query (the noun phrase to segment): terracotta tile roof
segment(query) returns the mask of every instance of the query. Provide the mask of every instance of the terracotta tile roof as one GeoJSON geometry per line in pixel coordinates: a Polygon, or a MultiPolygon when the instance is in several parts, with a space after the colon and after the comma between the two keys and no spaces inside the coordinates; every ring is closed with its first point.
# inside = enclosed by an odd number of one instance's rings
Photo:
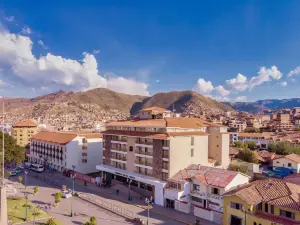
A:
{"type": "Polygon", "coordinates": [[[77,132],[79,133],[73,132],[57,132],[45,131],[41,131],[33,136],[31,139],[32,140],[36,140],[49,142],[64,145],[68,143],[78,136],[84,137],[88,139],[91,139],[102,138],[102,134],[100,133],[93,133],[89,132],[83,133],[77,132]]]}
{"type": "Polygon", "coordinates": [[[173,136],[204,136],[208,135],[207,133],[198,131],[196,132],[176,132],[160,133],[150,132],[132,131],[114,130],[109,130],[101,132],[103,134],[122,135],[126,136],[143,137],[147,137],[155,139],[164,139],[173,136]]]}
{"type": "Polygon", "coordinates": [[[276,158],[280,157],[280,156],[272,152],[267,151],[265,150],[261,150],[263,151],[258,151],[258,155],[263,158],[263,159],[268,161],[271,160],[275,159],[276,158]]]}
{"type": "Polygon", "coordinates": [[[299,198],[300,192],[300,186],[280,180],[274,179],[270,179],[266,180],[261,180],[255,181],[249,184],[240,186],[240,187],[231,191],[224,193],[224,196],[236,195],[237,196],[246,202],[251,205],[255,205],[261,202],[265,202],[271,205],[277,206],[279,207],[291,209],[299,211],[300,209],[300,202],[299,198]]]}
{"type": "Polygon", "coordinates": [[[238,133],[238,136],[243,137],[264,137],[262,133],[238,133]]]}
{"type": "Polygon", "coordinates": [[[256,212],[254,215],[259,218],[263,218],[262,219],[270,221],[277,224],[288,225],[300,225],[300,222],[294,221],[277,216],[263,213],[259,212],[256,212]]]}
{"type": "Polygon", "coordinates": [[[230,171],[228,170],[211,167],[192,164],[192,165],[183,170],[181,170],[172,177],[169,180],[184,181],[191,179],[196,179],[202,183],[208,185],[210,185],[223,188],[227,186],[236,176],[239,173],[235,171],[230,171]]]}
{"type": "Polygon", "coordinates": [[[140,137],[158,138],[167,138],[170,136],[166,133],[163,133],[147,132],[132,131],[114,130],[107,130],[100,133],[104,134],[119,135],[129,136],[140,137]]]}
{"type": "Polygon", "coordinates": [[[15,127],[37,127],[37,125],[38,125],[36,121],[29,119],[30,120],[26,120],[19,122],[16,123],[12,126],[15,127]]]}
{"type": "Polygon", "coordinates": [[[194,131],[196,132],[168,132],[167,134],[170,136],[194,136],[192,135],[197,136],[205,136],[209,135],[208,133],[199,131],[194,131]]]}
{"type": "Polygon", "coordinates": [[[153,107],[145,108],[139,111],[149,111],[162,112],[160,113],[167,112],[171,112],[169,110],[159,107],[155,106],[153,107]]]}
{"type": "Polygon", "coordinates": [[[284,156],[284,157],[293,161],[297,163],[300,163],[300,156],[296,154],[291,154],[284,156]]]}
{"type": "Polygon", "coordinates": [[[41,131],[32,137],[31,140],[36,140],[49,142],[64,145],[68,143],[73,140],[73,139],[77,137],[77,135],[72,133],[54,132],[45,131],[41,131]]]}

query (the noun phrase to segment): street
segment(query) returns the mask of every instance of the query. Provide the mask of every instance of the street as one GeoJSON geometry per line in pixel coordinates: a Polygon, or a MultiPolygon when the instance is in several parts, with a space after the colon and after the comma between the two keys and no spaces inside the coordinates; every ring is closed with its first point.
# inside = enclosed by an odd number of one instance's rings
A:
{"type": "MultiPolygon", "coordinates": [[[[138,217],[143,219],[146,223],[147,217],[147,211],[144,207],[145,203],[138,198],[134,198],[132,204],[124,202],[127,198],[127,192],[128,188],[124,187],[125,191],[120,188],[120,193],[117,197],[113,188],[98,188],[92,184],[88,184],[88,187],[84,186],[82,181],[75,180],[75,192],[79,192],[93,197],[112,205],[114,210],[110,211],[78,198],[74,197],[67,199],[62,199],[58,207],[52,207],[49,214],[64,224],[82,224],[88,220],[92,216],[96,216],[98,224],[134,224],[134,223],[111,211],[125,210],[134,217],[138,217]],[[76,216],[70,217],[71,211],[71,204],[72,202],[73,212],[76,212],[76,216]],[[136,205],[142,206],[138,208],[136,205]]],[[[54,198],[52,194],[59,192],[59,188],[66,184],[67,188],[72,188],[72,178],[65,177],[58,173],[54,173],[44,172],[40,174],[28,170],[27,181],[27,191],[32,191],[35,186],[39,186],[39,191],[37,195],[29,195],[29,200],[32,200],[34,204],[42,206],[49,203],[54,203],[54,198]],[[47,177],[48,180],[54,181],[60,185],[55,187],[54,186],[41,180],[35,177],[47,177]]],[[[196,221],[194,216],[163,207],[155,205],[150,212],[149,224],[179,225],[186,224],[192,224],[196,221]]],[[[201,224],[208,225],[215,225],[214,223],[201,219],[201,224]]],[[[23,196],[24,187],[20,186],[18,190],[23,196]]],[[[16,176],[10,179],[16,181],[18,176],[16,176]]],[[[22,171],[23,182],[25,182],[25,177],[22,171]]]]}

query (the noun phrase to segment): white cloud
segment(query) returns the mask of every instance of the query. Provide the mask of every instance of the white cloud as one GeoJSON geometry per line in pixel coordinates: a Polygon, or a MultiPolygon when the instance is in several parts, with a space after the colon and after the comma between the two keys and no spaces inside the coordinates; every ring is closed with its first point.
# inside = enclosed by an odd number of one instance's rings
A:
{"type": "Polygon", "coordinates": [[[39,89],[43,91],[48,90],[48,87],[44,87],[44,86],[39,89]]]}
{"type": "Polygon", "coordinates": [[[235,100],[235,102],[247,102],[247,97],[245,96],[238,96],[235,100]]]}
{"type": "Polygon", "coordinates": [[[256,86],[258,86],[264,83],[265,82],[269,81],[272,79],[277,80],[281,79],[282,75],[282,74],[278,69],[276,66],[272,66],[271,68],[261,67],[259,71],[257,76],[252,77],[249,82],[248,87],[250,90],[256,86]]]}
{"type": "Polygon", "coordinates": [[[98,50],[94,49],[93,52],[93,54],[99,54],[100,52],[100,50],[98,50]]]}
{"type": "Polygon", "coordinates": [[[287,76],[289,77],[300,74],[300,66],[297,67],[293,70],[290,71],[287,76]]]}
{"type": "Polygon", "coordinates": [[[280,86],[284,86],[282,87],[287,86],[287,82],[286,81],[282,81],[281,83],[280,81],[280,86]]]}
{"type": "Polygon", "coordinates": [[[128,94],[137,94],[147,96],[149,95],[148,89],[148,85],[144,83],[133,80],[127,79],[123,77],[112,77],[107,79],[107,88],[109,88],[109,89],[128,94]]]}
{"type": "Polygon", "coordinates": [[[210,98],[220,102],[226,102],[230,101],[230,98],[225,96],[211,95],[207,96],[210,97],[210,98]]]}
{"type": "Polygon", "coordinates": [[[105,87],[120,92],[128,93],[132,94],[149,95],[147,84],[122,77],[109,77],[105,78],[98,72],[98,64],[93,54],[85,53],[84,52],[82,60],[77,60],[66,58],[48,53],[45,56],[35,57],[32,52],[32,47],[33,43],[30,37],[18,34],[14,34],[0,29],[0,67],[8,72],[13,73],[12,75],[17,77],[28,84],[36,90],[35,86],[40,89],[41,86],[46,86],[49,88],[57,89],[57,87],[74,91],[79,90],[85,90],[100,87],[105,87]]]}
{"type": "Polygon", "coordinates": [[[159,83],[160,81],[161,80],[156,80],[156,83],[159,83]]]}
{"type": "Polygon", "coordinates": [[[5,20],[9,22],[13,22],[15,19],[15,17],[13,16],[8,16],[10,17],[5,17],[5,20]]]}
{"type": "Polygon", "coordinates": [[[21,33],[24,34],[28,34],[28,35],[32,33],[31,29],[29,27],[26,27],[22,28],[22,29],[21,33]]]}
{"type": "Polygon", "coordinates": [[[45,45],[43,41],[41,40],[39,40],[38,43],[40,46],[46,50],[48,47],[46,46],[45,45]]]}
{"type": "Polygon", "coordinates": [[[230,94],[230,91],[224,88],[224,87],[220,85],[216,87],[215,86],[215,91],[222,96],[226,96],[230,94]]]}
{"type": "Polygon", "coordinates": [[[199,78],[199,79],[195,87],[194,88],[195,90],[201,94],[207,95],[211,93],[214,89],[213,85],[212,85],[211,81],[206,81],[202,78],[199,78]]]}
{"type": "Polygon", "coordinates": [[[245,91],[247,88],[248,83],[247,78],[247,77],[239,73],[236,78],[231,78],[233,79],[226,80],[226,84],[233,90],[238,92],[245,91]]]}

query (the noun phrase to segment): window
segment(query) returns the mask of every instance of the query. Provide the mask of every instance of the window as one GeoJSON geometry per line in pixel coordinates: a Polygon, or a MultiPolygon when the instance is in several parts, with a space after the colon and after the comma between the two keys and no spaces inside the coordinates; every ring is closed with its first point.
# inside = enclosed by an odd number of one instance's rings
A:
{"type": "Polygon", "coordinates": [[[288,167],[291,167],[291,163],[288,163],[288,167]]]}
{"type": "Polygon", "coordinates": [[[191,149],[191,157],[195,156],[194,155],[194,149],[191,149]]]}
{"type": "Polygon", "coordinates": [[[82,153],[82,156],[87,156],[87,153],[82,153]]]}
{"type": "Polygon", "coordinates": [[[194,145],[194,137],[191,137],[191,145],[194,145]]]}
{"type": "Polygon", "coordinates": [[[131,152],[133,151],[133,147],[131,145],[129,148],[130,153],[131,152]]]}
{"type": "Polygon", "coordinates": [[[192,195],[191,200],[197,202],[201,203],[204,201],[200,198],[198,198],[193,196],[192,195]]]}
{"type": "Polygon", "coordinates": [[[257,223],[255,221],[253,225],[257,225],[257,223]]]}
{"type": "Polygon", "coordinates": [[[196,184],[193,184],[193,190],[197,192],[201,191],[200,190],[200,186],[196,184]]]}
{"type": "Polygon", "coordinates": [[[270,208],[270,213],[273,214],[274,214],[274,205],[271,205],[270,208]]]}
{"type": "Polygon", "coordinates": [[[268,213],[268,205],[269,204],[265,203],[265,212],[268,213]]]}
{"type": "Polygon", "coordinates": [[[230,206],[231,204],[231,208],[241,210],[242,209],[242,205],[238,203],[232,202],[231,202],[230,206]]]}
{"type": "Polygon", "coordinates": [[[219,195],[220,194],[220,190],[217,188],[212,188],[212,193],[216,195],[219,195]]]}
{"type": "Polygon", "coordinates": [[[82,159],[82,163],[87,163],[87,159],[82,159]]]}
{"type": "Polygon", "coordinates": [[[276,163],[279,163],[279,161],[276,161],[276,163]]]}
{"type": "Polygon", "coordinates": [[[292,219],[295,219],[295,214],[291,212],[282,210],[280,210],[280,216],[292,219]]]}
{"type": "Polygon", "coordinates": [[[219,147],[219,145],[216,146],[219,147]]]}

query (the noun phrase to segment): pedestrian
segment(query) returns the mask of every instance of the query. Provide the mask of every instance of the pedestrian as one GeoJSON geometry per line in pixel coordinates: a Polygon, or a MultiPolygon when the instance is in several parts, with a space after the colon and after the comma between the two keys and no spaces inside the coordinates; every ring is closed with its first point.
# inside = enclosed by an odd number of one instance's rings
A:
{"type": "Polygon", "coordinates": [[[119,189],[116,190],[116,195],[119,195],[119,189]]]}

